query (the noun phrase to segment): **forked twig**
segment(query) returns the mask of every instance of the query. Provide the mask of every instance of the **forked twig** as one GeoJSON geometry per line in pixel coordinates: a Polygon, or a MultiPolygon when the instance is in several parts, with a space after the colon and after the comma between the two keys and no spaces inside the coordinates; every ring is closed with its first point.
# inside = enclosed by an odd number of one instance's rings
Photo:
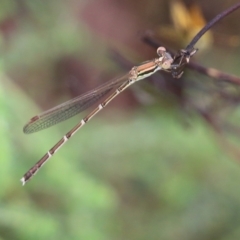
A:
{"type": "Polygon", "coordinates": [[[221,13],[219,14],[215,17],[209,22],[206,25],[206,26],[201,29],[192,40],[187,46],[185,50],[188,51],[192,51],[195,45],[202,36],[214,25],[222,19],[239,8],[240,6],[240,2],[227,9],[221,13]]]}
{"type": "MultiPolygon", "coordinates": [[[[240,78],[234,75],[226,73],[223,72],[214,68],[208,68],[201,65],[195,62],[191,61],[186,67],[190,69],[195,70],[200,73],[204,74],[210,77],[218,80],[222,80],[236,84],[240,85],[240,78]]],[[[152,33],[148,31],[142,38],[145,43],[146,41],[146,43],[154,48],[156,48],[160,45],[162,45],[157,40],[153,38],[153,34],[152,33]]],[[[171,54],[172,54],[172,52],[168,50],[171,54]]]]}

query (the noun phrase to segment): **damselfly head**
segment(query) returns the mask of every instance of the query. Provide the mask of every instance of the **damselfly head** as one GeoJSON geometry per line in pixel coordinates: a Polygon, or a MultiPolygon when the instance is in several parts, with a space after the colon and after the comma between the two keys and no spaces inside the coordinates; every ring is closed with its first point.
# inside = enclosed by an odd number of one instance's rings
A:
{"type": "Polygon", "coordinates": [[[165,52],[166,54],[166,49],[164,47],[160,46],[159,48],[158,46],[157,53],[160,57],[164,56],[165,52]]]}
{"type": "Polygon", "coordinates": [[[159,60],[161,63],[161,68],[165,70],[167,70],[171,68],[171,65],[173,61],[173,59],[171,55],[171,54],[168,53],[165,48],[161,46],[161,48],[160,46],[157,50],[157,54],[160,56],[159,60]]]}

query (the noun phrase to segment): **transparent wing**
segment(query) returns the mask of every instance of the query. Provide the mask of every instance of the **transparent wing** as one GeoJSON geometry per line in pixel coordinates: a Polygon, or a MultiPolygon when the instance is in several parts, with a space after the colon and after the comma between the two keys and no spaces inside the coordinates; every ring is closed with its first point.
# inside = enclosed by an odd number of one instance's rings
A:
{"type": "Polygon", "coordinates": [[[31,133],[39,131],[45,129],[61,122],[70,118],[83,111],[95,103],[104,96],[110,92],[113,88],[117,88],[118,86],[129,78],[129,73],[119,78],[114,79],[90,91],[68,101],[46,111],[30,119],[30,121],[25,125],[23,129],[24,133],[31,133]]]}

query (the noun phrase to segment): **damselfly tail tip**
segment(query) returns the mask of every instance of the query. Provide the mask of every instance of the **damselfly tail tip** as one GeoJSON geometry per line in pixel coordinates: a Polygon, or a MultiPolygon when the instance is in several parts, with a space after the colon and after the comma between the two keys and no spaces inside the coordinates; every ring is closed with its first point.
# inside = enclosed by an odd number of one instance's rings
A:
{"type": "Polygon", "coordinates": [[[26,182],[24,177],[19,180],[22,182],[22,186],[24,186],[26,182]]]}

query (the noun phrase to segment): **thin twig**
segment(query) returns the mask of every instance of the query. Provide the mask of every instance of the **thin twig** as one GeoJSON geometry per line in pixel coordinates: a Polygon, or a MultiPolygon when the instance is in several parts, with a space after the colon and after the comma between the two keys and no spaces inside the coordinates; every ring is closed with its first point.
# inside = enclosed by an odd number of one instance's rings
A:
{"type": "MultiPolygon", "coordinates": [[[[190,69],[191,69],[215,79],[227,81],[232,83],[240,85],[240,78],[234,75],[226,73],[223,72],[213,68],[207,68],[199,64],[192,62],[188,62],[190,63],[185,66],[190,69]]],[[[158,47],[163,44],[160,44],[155,38],[154,40],[153,33],[152,33],[148,31],[143,37],[142,40],[149,45],[156,49],[158,47]]],[[[168,48],[168,52],[172,54],[174,54],[169,50],[168,48]]]]}
{"type": "Polygon", "coordinates": [[[240,7],[240,2],[227,9],[221,13],[219,14],[214,18],[204,27],[199,31],[186,48],[185,50],[191,52],[191,51],[194,47],[197,42],[205,33],[207,31],[215,24],[223,18],[230,14],[231,13],[236,10],[240,7]]]}
{"type": "Polygon", "coordinates": [[[202,73],[206,75],[215,79],[227,81],[232,83],[240,85],[240,78],[236,76],[231,74],[225,73],[214,68],[209,68],[203,67],[203,66],[193,62],[190,62],[188,67],[190,68],[188,69],[196,70],[197,72],[202,73]]]}

